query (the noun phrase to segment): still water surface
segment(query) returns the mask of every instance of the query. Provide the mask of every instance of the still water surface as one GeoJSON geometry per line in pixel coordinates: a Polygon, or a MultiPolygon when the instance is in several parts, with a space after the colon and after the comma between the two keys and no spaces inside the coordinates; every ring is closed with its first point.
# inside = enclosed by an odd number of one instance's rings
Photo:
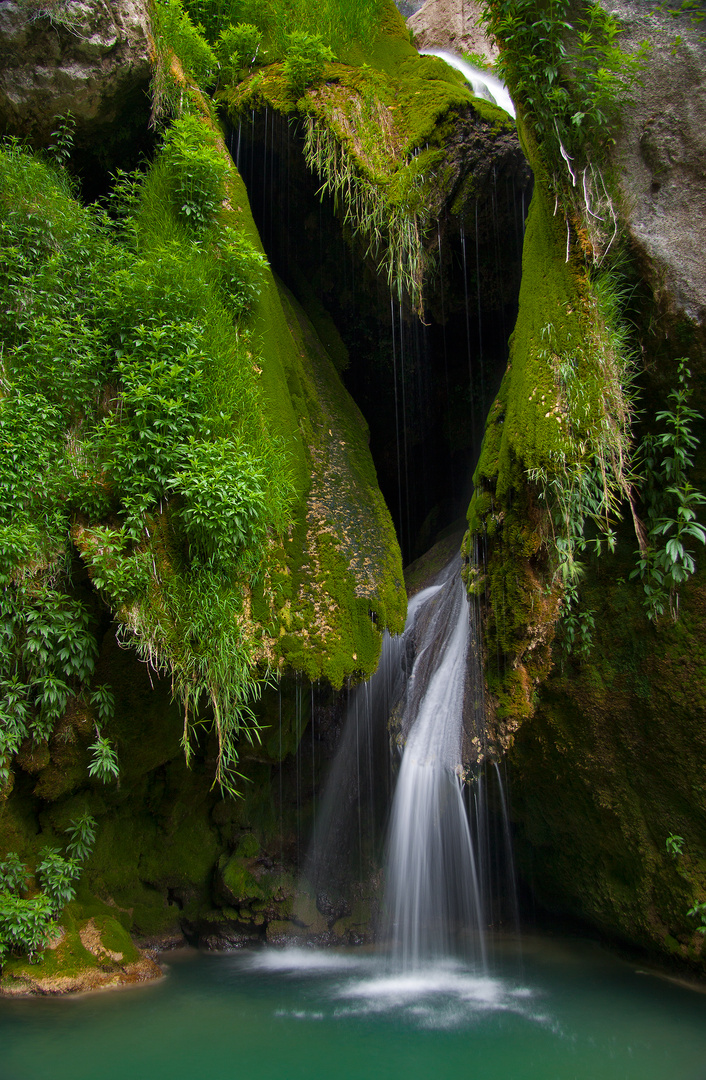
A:
{"type": "Polygon", "coordinates": [[[170,958],[168,977],[155,985],[78,999],[0,1000],[0,1080],[325,1080],[542,1080],[706,1080],[706,996],[643,972],[585,943],[531,939],[524,941],[522,961],[504,945],[495,949],[491,978],[450,962],[410,976],[389,975],[380,959],[360,952],[264,951],[222,956],[183,955],[170,958]]]}

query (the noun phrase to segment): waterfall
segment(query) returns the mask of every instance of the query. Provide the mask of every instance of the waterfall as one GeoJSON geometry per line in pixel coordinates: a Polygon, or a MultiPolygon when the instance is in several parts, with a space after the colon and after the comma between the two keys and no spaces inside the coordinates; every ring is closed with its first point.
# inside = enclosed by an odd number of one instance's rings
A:
{"type": "Polygon", "coordinates": [[[468,601],[461,575],[461,557],[456,555],[432,585],[411,598],[403,636],[385,636],[380,664],[374,676],[351,693],[341,740],[329,774],[305,865],[303,889],[314,895],[319,912],[334,920],[348,913],[352,884],[370,874],[381,849],[376,830],[383,815],[381,793],[390,800],[386,749],[391,729],[402,752],[385,844],[384,901],[378,936],[395,970],[414,971],[434,961],[460,954],[482,967],[486,961],[484,930],[490,840],[488,834],[481,770],[474,787],[472,827],[464,798],[463,760],[483,746],[484,711],[476,613],[468,601]]]}
{"type": "Polygon", "coordinates": [[[454,53],[439,49],[420,50],[420,54],[437,56],[462,73],[471,86],[475,96],[483,98],[497,105],[514,118],[516,114],[514,105],[505,85],[501,80],[487,72],[468,63],[454,53]]]}
{"type": "Polygon", "coordinates": [[[462,752],[469,647],[471,643],[471,619],[465,590],[460,574],[460,556],[443,572],[442,581],[415,611],[414,630],[416,653],[401,712],[402,737],[407,735],[392,807],[386,850],[386,879],[383,932],[394,965],[408,971],[458,951],[465,935],[465,951],[484,964],[483,915],[473,843],[463,797],[462,752]]]}
{"type": "Polygon", "coordinates": [[[317,815],[304,866],[304,878],[315,895],[318,909],[323,912],[344,912],[352,880],[363,878],[371,855],[379,857],[377,838],[378,822],[385,815],[390,789],[387,722],[403,695],[406,681],[406,652],[418,609],[442,587],[437,585],[426,589],[410,600],[404,634],[394,637],[384,632],[380,662],[375,673],[368,681],[357,686],[350,695],[340,742],[331,766],[317,815]]]}

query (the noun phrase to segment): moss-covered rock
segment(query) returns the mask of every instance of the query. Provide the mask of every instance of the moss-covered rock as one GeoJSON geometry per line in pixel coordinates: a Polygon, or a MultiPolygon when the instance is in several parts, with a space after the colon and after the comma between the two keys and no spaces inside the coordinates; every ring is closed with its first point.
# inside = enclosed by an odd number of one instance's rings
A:
{"type": "MultiPolygon", "coordinates": [[[[600,399],[612,395],[612,377],[599,358],[611,354],[610,320],[596,319],[595,286],[606,248],[592,249],[590,207],[580,212],[562,161],[557,160],[550,185],[546,161],[521,119],[524,145],[537,179],[525,240],[520,307],[504,382],[489,415],[469,513],[467,584],[471,593],[486,597],[485,640],[492,734],[508,751],[519,864],[526,880],[547,909],[580,917],[615,937],[704,970],[703,939],[688,909],[704,900],[703,701],[702,633],[703,571],[683,589],[679,621],[648,622],[641,581],[630,579],[638,541],[627,524],[615,528],[616,555],[591,559],[585,554],[602,535],[599,524],[585,532],[583,576],[555,573],[564,558],[561,506],[551,494],[568,481],[573,462],[609,424],[600,399]],[[584,432],[577,441],[558,371],[579,359],[584,432]],[[683,836],[683,855],[670,855],[665,840],[683,836]],[[571,581],[580,605],[572,611],[564,586],[571,581]],[[587,629],[583,650],[575,637],[578,623],[587,629]]],[[[666,298],[663,285],[674,276],[667,265],[656,289],[654,263],[645,260],[644,250],[613,268],[635,303],[632,346],[643,361],[638,377],[644,413],[623,447],[629,456],[639,435],[660,429],[656,419],[677,379],[677,357],[689,354],[698,404],[703,403],[703,327],[683,309],[682,285],[666,298]],[[658,320],[664,336],[651,332],[658,320]]],[[[620,177],[640,113],[627,118],[620,160],[608,163],[604,147],[595,149],[594,168],[602,168],[618,207],[618,189],[629,190],[635,178],[620,177]]],[[[620,491],[626,518],[640,512],[639,479],[632,475],[620,491]]],[[[635,230],[632,205],[617,214],[616,234],[635,230]]],[[[617,3],[611,7],[629,15],[635,6],[617,3]]],[[[702,463],[691,482],[702,484],[702,463]]]]}
{"type": "Polygon", "coordinates": [[[564,659],[541,689],[535,715],[520,728],[510,753],[513,811],[518,827],[517,851],[522,871],[544,906],[555,912],[569,912],[592,923],[608,934],[701,967],[706,959],[703,936],[697,933],[698,920],[687,916],[687,910],[706,895],[705,648],[704,625],[705,573],[682,600],[679,623],[663,622],[656,628],[648,625],[638,597],[624,586],[629,563],[622,559],[585,584],[583,602],[593,613],[596,626],[592,651],[585,660],[564,659]],[[683,837],[683,855],[671,855],[665,842],[670,835],[683,837]]]}
{"type": "Polygon", "coordinates": [[[50,940],[39,961],[30,964],[26,958],[12,958],[4,964],[0,981],[0,996],[18,996],[26,994],[55,994],[80,993],[149,981],[161,977],[162,972],[151,954],[136,947],[126,927],[130,921],[128,914],[103,903],[82,889],[77,900],[68,905],[60,919],[55,936],[50,940]]]}

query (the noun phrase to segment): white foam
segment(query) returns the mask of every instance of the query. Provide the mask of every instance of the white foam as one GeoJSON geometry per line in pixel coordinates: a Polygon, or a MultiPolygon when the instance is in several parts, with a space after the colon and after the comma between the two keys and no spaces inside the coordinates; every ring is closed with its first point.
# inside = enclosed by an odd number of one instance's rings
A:
{"type": "Polygon", "coordinates": [[[252,970],[279,972],[325,973],[358,969],[365,964],[364,958],[329,950],[288,947],[283,949],[264,949],[249,956],[247,966],[252,970]]]}
{"type": "Polygon", "coordinates": [[[511,1013],[543,1026],[552,1026],[551,1017],[537,1011],[534,991],[525,986],[518,986],[506,981],[470,971],[459,964],[451,961],[429,966],[415,972],[377,973],[368,978],[355,979],[339,985],[333,993],[340,1003],[333,1012],[336,1017],[362,1017],[394,1013],[417,1028],[444,1030],[478,1022],[485,1016],[495,1013],[511,1013]]]}
{"type": "Polygon", "coordinates": [[[274,1015],[278,1018],[290,1019],[313,1020],[321,1021],[325,1019],[325,1014],[322,1012],[315,1012],[303,1010],[291,1010],[281,1009],[276,1011],[274,1015]]]}
{"type": "Polygon", "coordinates": [[[340,993],[343,997],[385,1001],[412,1002],[443,996],[447,996],[490,1008],[497,1007],[508,994],[501,981],[486,977],[469,975],[443,968],[410,973],[380,976],[355,982],[341,989],[340,993]]]}

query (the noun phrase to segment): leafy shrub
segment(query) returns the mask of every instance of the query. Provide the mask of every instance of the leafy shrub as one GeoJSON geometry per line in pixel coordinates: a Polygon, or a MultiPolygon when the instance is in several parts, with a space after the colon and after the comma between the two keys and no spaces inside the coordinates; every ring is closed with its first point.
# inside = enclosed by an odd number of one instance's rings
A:
{"type": "Polygon", "coordinates": [[[119,768],[117,754],[107,737],[101,736],[99,729],[96,734],[96,740],[89,748],[92,753],[92,759],[88,771],[90,776],[97,778],[106,784],[111,780],[119,778],[119,768]]]}
{"type": "Polygon", "coordinates": [[[43,892],[27,898],[0,891],[0,966],[12,954],[19,955],[26,954],[31,962],[35,962],[55,929],[52,900],[43,892]]]}
{"type": "Polygon", "coordinates": [[[145,552],[133,552],[130,538],[124,529],[117,529],[107,526],[95,526],[81,533],[81,548],[84,561],[89,568],[94,586],[105,594],[111,604],[118,607],[130,598],[138,597],[147,589],[150,579],[150,570],[145,552]]]}
{"type": "Polygon", "coordinates": [[[184,453],[184,466],[168,485],[184,500],[179,514],[191,547],[192,558],[211,566],[253,565],[253,557],[266,534],[268,520],[267,479],[263,466],[245,446],[223,437],[211,442],[201,442],[191,439],[184,453]]]}
{"type": "Polygon", "coordinates": [[[564,161],[569,169],[585,165],[589,151],[599,158],[614,141],[619,108],[640,76],[645,54],[644,48],[634,56],[619,49],[618,38],[621,29],[617,17],[606,12],[599,3],[580,4],[578,15],[573,0],[555,0],[539,6],[535,0],[484,0],[483,19],[489,31],[502,44],[497,69],[515,98],[522,104],[551,172],[564,161]]]}
{"type": "Polygon", "coordinates": [[[35,875],[42,888],[33,895],[23,897],[30,874],[15,852],[9,853],[0,865],[0,967],[10,955],[27,955],[31,963],[36,960],[56,928],[55,920],[60,917],[65,906],[75,898],[75,884],[81,873],[82,866],[92,851],[96,833],[96,820],[85,812],[66,829],[70,838],[65,855],[50,846],[42,849],[35,875]]]}
{"type": "Polygon", "coordinates": [[[187,74],[191,76],[199,86],[206,87],[215,73],[217,62],[214,52],[195,26],[180,0],[151,0],[151,6],[156,35],[163,47],[172,50],[179,58],[187,74]]]}
{"type": "Polygon", "coordinates": [[[247,706],[259,684],[253,625],[243,613],[244,598],[275,532],[287,527],[290,484],[284,455],[265,427],[252,337],[241,324],[262,284],[265,259],[237,230],[217,230],[228,167],[213,135],[194,118],[184,117],[167,137],[163,151],[145,177],[119,178],[116,219],[79,207],[62,172],[11,141],[0,146],[0,238],[9,257],[0,265],[0,318],[4,339],[4,381],[0,410],[0,612],[0,790],[8,783],[13,756],[25,739],[47,740],[73,695],[89,700],[98,717],[89,773],[107,782],[118,775],[117,755],[109,737],[111,700],[91,683],[98,649],[94,632],[104,603],[123,626],[125,639],[157,668],[171,674],[191,722],[206,703],[217,713],[222,752],[219,775],[230,785],[237,753],[235,738],[251,725],[247,706]],[[196,588],[211,639],[207,650],[189,629],[194,618],[183,598],[196,588]],[[71,576],[72,540],[87,568],[96,592],[75,597],[71,576]],[[234,633],[213,629],[222,611],[244,623],[234,633]],[[234,500],[224,506],[221,482],[234,500]]]}
{"type": "Polygon", "coordinates": [[[307,88],[316,86],[322,81],[326,63],[334,61],[334,55],[330,48],[325,45],[320,35],[302,30],[296,30],[289,34],[284,65],[284,76],[289,90],[296,99],[300,98],[307,88]]]}
{"type": "Polygon", "coordinates": [[[62,912],[65,906],[75,898],[75,883],[80,875],[80,866],[70,858],[64,858],[57,849],[46,847],[40,851],[40,861],[37,867],[36,874],[45,894],[49,898],[51,914],[55,918],[62,912]]]}
{"type": "Polygon", "coordinates": [[[235,26],[231,25],[220,32],[216,48],[216,54],[219,61],[221,73],[226,82],[237,82],[241,76],[243,70],[251,68],[255,62],[262,45],[262,32],[257,27],[247,23],[240,23],[235,26]]]}
{"type": "Polygon", "coordinates": [[[697,521],[697,514],[706,501],[706,497],[691,484],[686,475],[694,463],[694,453],[700,442],[692,427],[703,416],[688,405],[692,392],[689,384],[690,374],[685,358],[678,362],[678,385],[667,395],[671,408],[657,413],[656,422],[664,424],[666,429],[662,434],[649,436],[643,440],[641,449],[645,476],[644,496],[648,534],[646,547],[636,552],[637,566],[630,576],[642,580],[645,597],[644,603],[650,618],[654,621],[668,610],[675,621],[678,615],[679,589],[696,570],[693,540],[706,545],[706,528],[697,521]]]}
{"type": "Polygon", "coordinates": [[[25,890],[29,874],[26,867],[21,861],[16,853],[12,852],[7,855],[5,862],[0,862],[0,892],[18,893],[25,890]]]}
{"type": "Polygon", "coordinates": [[[197,117],[184,116],[174,123],[165,137],[162,159],[168,174],[174,209],[182,223],[201,231],[212,225],[213,220],[225,197],[225,179],[228,168],[227,163],[217,149],[214,136],[197,117]]]}
{"type": "Polygon", "coordinates": [[[236,315],[245,315],[250,311],[261,290],[266,269],[268,265],[266,257],[243,235],[230,228],[224,228],[218,233],[217,252],[220,285],[226,302],[236,315]]]}

